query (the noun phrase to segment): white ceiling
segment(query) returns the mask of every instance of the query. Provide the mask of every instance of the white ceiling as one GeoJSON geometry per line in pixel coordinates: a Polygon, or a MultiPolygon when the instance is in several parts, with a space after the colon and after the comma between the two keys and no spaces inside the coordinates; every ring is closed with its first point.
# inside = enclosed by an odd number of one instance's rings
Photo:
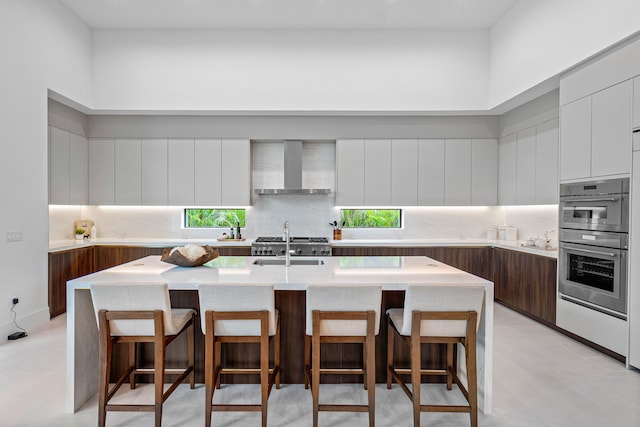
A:
{"type": "Polygon", "coordinates": [[[197,29],[243,30],[417,30],[485,30],[490,28],[519,0],[60,0],[93,29],[115,29],[174,30],[197,29]]]}

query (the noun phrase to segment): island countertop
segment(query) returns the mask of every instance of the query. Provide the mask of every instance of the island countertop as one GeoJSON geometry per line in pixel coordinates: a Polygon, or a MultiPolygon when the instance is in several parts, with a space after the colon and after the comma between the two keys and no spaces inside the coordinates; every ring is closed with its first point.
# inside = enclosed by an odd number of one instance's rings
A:
{"type": "MultiPolygon", "coordinates": [[[[180,267],[161,261],[159,256],[148,256],[143,258],[69,281],[67,286],[76,289],[88,289],[92,283],[116,282],[156,282],[161,281],[169,284],[170,289],[196,290],[198,285],[204,283],[263,283],[274,284],[276,290],[304,290],[308,284],[381,284],[384,290],[405,290],[408,284],[443,284],[492,286],[492,282],[488,281],[427,257],[404,257],[400,256],[378,257],[295,257],[294,260],[320,260],[324,265],[294,265],[287,267],[280,265],[257,265],[253,262],[265,258],[259,257],[243,257],[225,256],[219,257],[199,267],[180,267]]],[[[272,256],[269,260],[278,259],[272,256]]]]}
{"type": "MultiPolygon", "coordinates": [[[[98,345],[98,332],[89,287],[94,283],[141,282],[163,282],[168,284],[170,291],[194,296],[199,284],[220,283],[268,283],[274,285],[276,292],[276,308],[280,308],[282,324],[289,324],[286,329],[299,331],[285,338],[294,342],[288,349],[303,347],[305,295],[301,292],[310,284],[341,285],[353,285],[380,284],[383,289],[383,309],[402,306],[402,293],[410,284],[460,286],[484,286],[485,295],[477,337],[478,396],[479,410],[490,415],[492,406],[493,336],[493,283],[424,256],[356,257],[318,257],[313,259],[324,261],[324,265],[262,266],[254,264],[254,260],[266,258],[222,256],[200,267],[187,268],[161,262],[159,256],[148,256],[121,265],[71,280],[67,284],[67,406],[68,412],[74,412],[97,393],[98,345]],[[278,299],[283,303],[294,301],[295,306],[278,307],[278,299]],[[300,318],[287,317],[291,312],[302,313],[300,318]]],[[[458,366],[464,366],[464,349],[458,348],[458,366]]],[[[381,333],[377,340],[383,347],[386,340],[385,333],[381,333]]],[[[466,383],[466,375],[463,369],[460,373],[461,380],[466,383]]],[[[291,260],[304,260],[308,257],[295,257],[291,260]]],[[[302,353],[294,357],[302,361],[302,353]]],[[[266,257],[271,260],[277,257],[266,257]]]]}

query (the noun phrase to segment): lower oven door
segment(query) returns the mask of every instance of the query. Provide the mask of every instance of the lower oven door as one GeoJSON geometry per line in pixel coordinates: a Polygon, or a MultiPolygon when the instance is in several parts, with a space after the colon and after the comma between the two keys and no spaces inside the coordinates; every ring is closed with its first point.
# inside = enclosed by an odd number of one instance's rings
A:
{"type": "Polygon", "coordinates": [[[560,271],[559,290],[561,294],[586,302],[591,305],[626,314],[627,284],[627,250],[604,248],[580,244],[560,243],[560,271]]]}

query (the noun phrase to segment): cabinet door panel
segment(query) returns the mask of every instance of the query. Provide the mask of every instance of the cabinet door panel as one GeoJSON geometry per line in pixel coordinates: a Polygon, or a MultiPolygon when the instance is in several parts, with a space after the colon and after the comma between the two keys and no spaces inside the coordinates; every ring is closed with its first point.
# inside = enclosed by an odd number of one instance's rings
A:
{"type": "Polygon", "coordinates": [[[566,180],[590,177],[591,173],[591,97],[589,96],[560,107],[560,180],[566,180]]]}
{"type": "Polygon", "coordinates": [[[365,164],[364,171],[365,175],[364,188],[364,201],[365,205],[376,206],[388,206],[391,201],[391,140],[387,139],[367,139],[364,144],[365,158],[365,164]]]}
{"type": "Polygon", "coordinates": [[[632,96],[633,89],[631,79],[596,93],[592,97],[592,139],[591,176],[595,177],[618,174],[630,174],[631,167],[630,154],[632,150],[631,146],[632,130],[631,118],[632,112],[632,96]]]}
{"type": "Polygon", "coordinates": [[[166,139],[143,139],[141,142],[141,151],[142,155],[141,164],[141,203],[144,205],[167,205],[168,187],[168,144],[166,139]]]}
{"type": "Polygon", "coordinates": [[[535,204],[535,185],[536,179],[535,172],[536,168],[535,164],[536,154],[536,128],[532,127],[517,133],[517,137],[516,188],[517,186],[516,195],[517,204],[522,205],[531,204],[535,204]]]}
{"type": "Polygon", "coordinates": [[[633,79],[633,85],[634,95],[633,100],[633,128],[635,129],[640,128],[640,76],[633,79]]]}
{"type": "Polygon", "coordinates": [[[517,135],[513,134],[501,138],[498,149],[498,174],[499,184],[498,188],[499,200],[499,205],[515,205],[517,201],[517,135]]]}
{"type": "Polygon", "coordinates": [[[70,204],[81,205],[87,204],[88,200],[88,143],[87,138],[71,133],[69,136],[69,162],[70,166],[69,173],[69,200],[70,204]]]}
{"type": "Polygon", "coordinates": [[[50,253],[48,257],[48,267],[49,273],[48,282],[48,297],[50,316],[52,318],[66,312],[66,281],[89,274],[93,272],[93,247],[87,247],[60,252],[50,253]]]}
{"type": "Polygon", "coordinates": [[[113,138],[92,138],[89,142],[89,205],[113,205],[115,202],[115,143],[113,138]]]}
{"type": "Polygon", "coordinates": [[[415,139],[394,139],[392,142],[391,165],[391,204],[395,206],[413,206],[417,205],[418,191],[418,141],[415,139]]]}
{"type": "Polygon", "coordinates": [[[422,206],[444,206],[445,183],[445,141],[442,139],[419,139],[418,144],[418,204],[422,206]]]}
{"type": "Polygon", "coordinates": [[[364,139],[336,140],[336,204],[340,206],[360,206],[364,205],[364,139]]]}
{"type": "Polygon", "coordinates": [[[493,206],[497,205],[497,183],[498,165],[497,140],[493,139],[476,139],[472,140],[471,197],[471,204],[478,206],[493,206]]]}
{"type": "Polygon", "coordinates": [[[558,123],[558,119],[554,119],[537,125],[536,140],[536,154],[535,163],[536,189],[535,204],[554,204],[558,203],[558,192],[559,188],[558,175],[558,146],[559,142],[558,123]]]}
{"type": "Polygon", "coordinates": [[[49,204],[68,204],[70,199],[69,189],[70,171],[69,138],[69,133],[63,130],[53,127],[49,127],[49,204]]]}
{"type": "Polygon", "coordinates": [[[468,206],[471,202],[471,139],[449,139],[445,141],[445,205],[462,206],[468,206]]]}
{"type": "MultiPolygon", "coordinates": [[[[222,142],[218,139],[195,139],[195,191],[195,204],[199,206],[221,206],[221,188],[223,185],[223,175],[221,169],[221,148],[222,142]]],[[[225,161],[231,162],[234,160],[225,156],[225,161]]]]}
{"type": "Polygon", "coordinates": [[[225,206],[250,206],[250,182],[251,174],[250,151],[250,141],[237,139],[223,139],[221,147],[221,203],[225,206]]]}
{"type": "Polygon", "coordinates": [[[141,167],[142,163],[141,156],[141,139],[116,139],[115,144],[115,201],[116,205],[141,205],[141,167]]]}
{"type": "Polygon", "coordinates": [[[168,201],[169,205],[193,206],[194,202],[194,139],[170,139],[168,142],[168,201]]]}

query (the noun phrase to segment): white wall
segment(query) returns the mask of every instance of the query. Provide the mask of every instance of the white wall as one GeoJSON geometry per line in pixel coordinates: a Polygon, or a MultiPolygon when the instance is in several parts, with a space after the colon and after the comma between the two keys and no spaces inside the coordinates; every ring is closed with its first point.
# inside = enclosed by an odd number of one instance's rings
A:
{"type": "Polygon", "coordinates": [[[537,0],[535,1],[519,1],[490,31],[489,75],[490,77],[488,106],[494,107],[508,100],[517,94],[537,85],[585,60],[617,42],[640,31],[640,0],[537,0]]]}
{"type": "Polygon", "coordinates": [[[250,111],[254,110],[331,111],[476,110],[486,108],[488,72],[488,33],[484,31],[165,31],[119,31],[97,30],[93,35],[95,109],[132,110],[213,110],[250,111]]]}
{"type": "Polygon", "coordinates": [[[91,74],[91,35],[89,29],[57,1],[14,0],[0,0],[0,55],[2,62],[0,69],[0,161],[0,198],[2,204],[0,218],[0,340],[5,340],[8,333],[14,332],[10,308],[11,298],[18,297],[20,302],[16,309],[19,325],[29,329],[48,319],[47,284],[48,213],[47,200],[47,88],[53,89],[90,106],[91,74]],[[15,243],[5,243],[5,232],[19,230],[24,231],[24,241],[15,243]]]}

